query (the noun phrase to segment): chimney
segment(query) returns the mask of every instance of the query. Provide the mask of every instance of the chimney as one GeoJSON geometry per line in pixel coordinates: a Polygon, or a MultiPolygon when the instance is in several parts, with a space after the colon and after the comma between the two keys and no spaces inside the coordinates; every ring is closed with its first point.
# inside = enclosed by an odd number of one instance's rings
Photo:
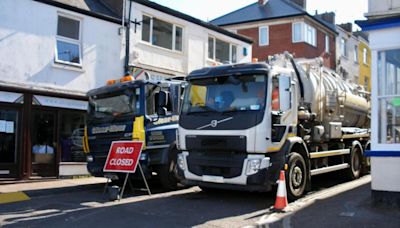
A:
{"type": "Polygon", "coordinates": [[[339,26],[346,31],[352,33],[352,23],[347,23],[343,24],[340,24],[339,26]]]}
{"type": "Polygon", "coordinates": [[[335,24],[335,13],[333,12],[326,12],[321,14],[317,14],[317,11],[315,16],[320,18],[326,22],[333,24],[335,24]]]}
{"type": "Polygon", "coordinates": [[[297,5],[305,10],[306,10],[306,0],[290,0],[297,5]]]}
{"type": "Polygon", "coordinates": [[[258,1],[259,6],[263,6],[269,1],[267,0],[258,0],[258,1]]]}

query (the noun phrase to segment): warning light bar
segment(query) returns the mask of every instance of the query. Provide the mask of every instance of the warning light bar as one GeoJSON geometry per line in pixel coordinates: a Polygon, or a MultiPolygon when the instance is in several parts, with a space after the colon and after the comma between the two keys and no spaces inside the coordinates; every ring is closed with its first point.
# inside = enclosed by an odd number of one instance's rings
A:
{"type": "Polygon", "coordinates": [[[107,80],[106,84],[108,85],[112,85],[118,82],[122,82],[121,83],[129,81],[133,81],[135,80],[133,76],[125,76],[120,79],[118,80],[113,79],[111,80],[107,80]]]}

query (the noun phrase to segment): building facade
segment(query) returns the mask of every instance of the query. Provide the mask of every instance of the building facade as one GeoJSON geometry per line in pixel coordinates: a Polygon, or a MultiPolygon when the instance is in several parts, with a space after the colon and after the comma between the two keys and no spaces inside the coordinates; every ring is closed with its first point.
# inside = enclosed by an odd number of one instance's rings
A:
{"type": "Polygon", "coordinates": [[[211,23],[215,24],[234,32],[250,37],[254,40],[253,47],[253,57],[261,61],[267,60],[268,56],[287,51],[294,54],[295,58],[309,58],[322,57],[324,61],[324,65],[333,69],[336,67],[336,50],[335,39],[336,35],[334,17],[334,13],[328,13],[312,16],[306,12],[306,0],[260,0],[250,5],[212,20],[211,23]]]}
{"type": "Polygon", "coordinates": [[[371,92],[371,51],[369,47],[369,45],[368,36],[367,36],[361,32],[356,32],[354,33],[358,38],[359,42],[358,49],[359,73],[359,79],[358,84],[364,86],[364,87],[367,91],[371,92]]]}
{"type": "Polygon", "coordinates": [[[101,85],[111,75],[119,75],[123,73],[123,66],[118,29],[121,23],[113,17],[113,13],[100,3],[95,5],[105,13],[96,12],[66,5],[61,1],[19,1],[5,0],[0,2],[0,160],[0,178],[56,177],[60,175],[87,174],[85,163],[86,159],[82,151],[81,132],[85,123],[85,115],[87,107],[85,94],[87,90],[101,85]],[[102,68],[103,65],[108,65],[106,69],[102,68]]]}
{"type": "Polygon", "coordinates": [[[352,26],[351,22],[346,24],[338,25],[337,26],[338,35],[336,39],[336,47],[337,53],[336,57],[337,61],[336,70],[345,80],[354,83],[358,83],[359,81],[360,66],[359,63],[359,41],[357,37],[353,35],[352,26]]]}
{"type": "Polygon", "coordinates": [[[365,15],[369,20],[356,22],[360,27],[369,34],[369,40],[372,53],[372,99],[371,103],[372,109],[371,117],[372,123],[371,129],[372,135],[371,151],[365,154],[371,157],[372,193],[372,200],[375,205],[386,205],[400,207],[400,38],[400,0],[387,1],[369,0],[369,11],[365,15]]]}
{"type": "MultiPolygon", "coordinates": [[[[27,0],[23,1],[1,0],[0,6],[0,178],[17,178],[54,177],[87,174],[85,156],[82,151],[82,134],[87,106],[86,92],[91,89],[105,85],[107,80],[122,77],[125,73],[125,49],[126,45],[123,20],[124,8],[128,9],[129,2],[109,0],[87,1],[57,0],[27,0]]],[[[129,66],[132,70],[143,69],[158,78],[187,75],[192,70],[225,62],[247,62],[251,60],[251,40],[233,33],[149,1],[132,1],[131,19],[142,23],[131,23],[130,37],[129,66]]]]}

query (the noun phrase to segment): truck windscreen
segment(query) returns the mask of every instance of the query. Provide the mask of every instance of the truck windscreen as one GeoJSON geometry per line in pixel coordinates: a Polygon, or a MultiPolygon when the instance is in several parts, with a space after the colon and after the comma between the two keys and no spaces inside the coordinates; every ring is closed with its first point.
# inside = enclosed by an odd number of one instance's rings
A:
{"type": "Polygon", "coordinates": [[[139,100],[140,90],[139,88],[129,88],[131,89],[126,89],[119,91],[111,93],[101,94],[94,95],[89,98],[89,114],[96,117],[100,117],[105,115],[110,116],[114,116],[114,117],[126,114],[137,114],[140,109],[140,104],[139,100]]]}
{"type": "Polygon", "coordinates": [[[208,112],[219,112],[242,111],[254,111],[263,110],[265,106],[266,83],[267,79],[266,75],[245,75],[235,76],[232,75],[228,76],[223,76],[191,80],[189,88],[186,91],[182,112],[184,114],[208,112]]]}

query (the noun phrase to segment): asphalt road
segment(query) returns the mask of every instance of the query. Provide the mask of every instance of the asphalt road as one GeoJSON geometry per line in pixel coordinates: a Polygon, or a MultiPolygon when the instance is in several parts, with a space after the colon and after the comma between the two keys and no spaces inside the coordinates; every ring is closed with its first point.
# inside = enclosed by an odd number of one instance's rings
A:
{"type": "MultiPolygon", "coordinates": [[[[93,226],[98,227],[190,227],[194,226],[211,227],[240,227],[254,224],[266,213],[268,208],[274,205],[275,193],[257,193],[226,191],[204,192],[197,187],[182,189],[177,191],[165,192],[154,183],[151,187],[154,193],[151,197],[143,191],[128,192],[121,201],[108,201],[107,195],[102,195],[102,188],[91,190],[33,197],[30,201],[0,205],[0,227],[89,227],[93,226]]],[[[314,190],[308,194],[313,194],[319,191],[336,185],[345,182],[336,175],[323,175],[314,180],[314,190]]]]}

